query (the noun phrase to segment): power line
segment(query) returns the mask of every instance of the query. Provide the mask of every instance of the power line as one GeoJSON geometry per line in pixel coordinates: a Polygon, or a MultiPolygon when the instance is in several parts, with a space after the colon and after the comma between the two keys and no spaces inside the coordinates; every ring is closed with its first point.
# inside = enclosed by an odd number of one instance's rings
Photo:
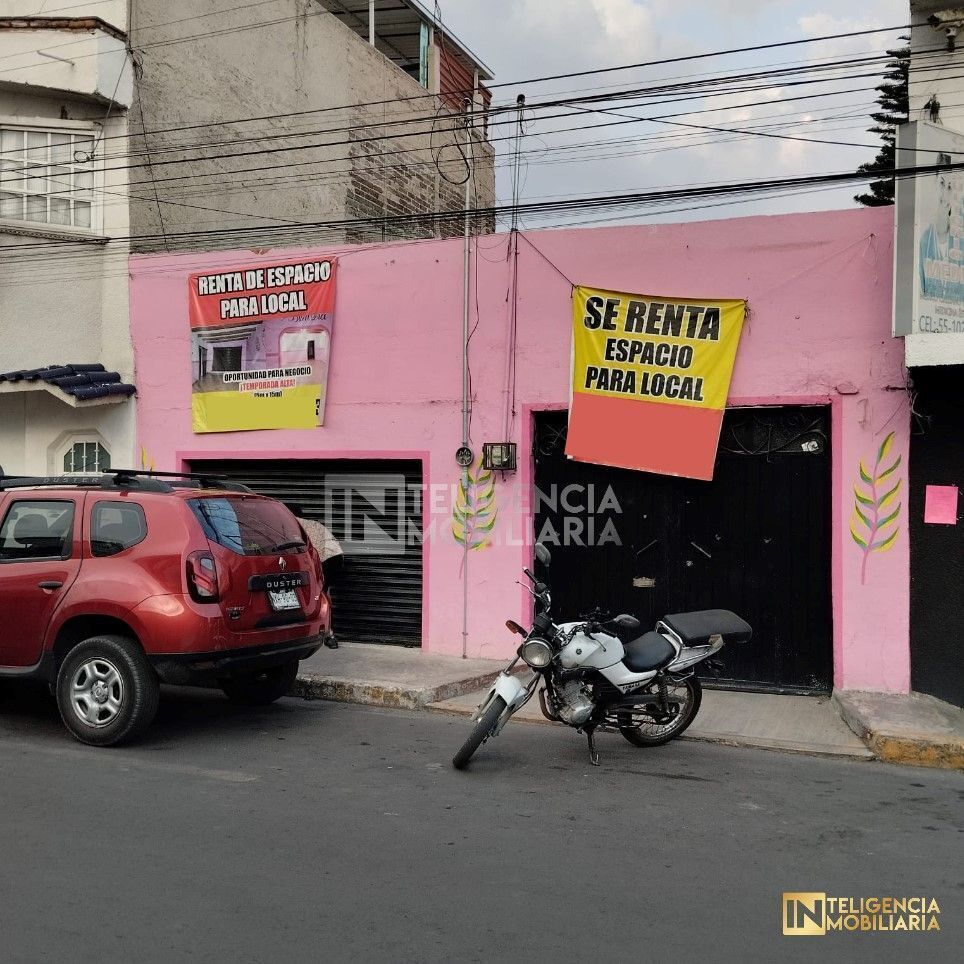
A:
{"type": "MultiPolygon", "coordinates": [[[[518,206],[520,214],[544,214],[577,210],[596,210],[699,197],[716,197],[810,186],[837,185],[866,180],[866,174],[850,171],[738,182],[725,182],[653,191],[571,198],[556,201],[520,202],[518,206]]],[[[423,211],[409,214],[357,219],[340,219],[292,225],[182,232],[169,237],[176,241],[191,240],[204,244],[213,239],[222,240],[244,238],[255,233],[261,241],[281,236],[293,227],[301,229],[352,229],[363,225],[382,226],[403,226],[434,217],[442,221],[457,221],[468,215],[480,218],[497,217],[511,213],[509,205],[494,205],[487,207],[437,212],[423,211]]],[[[931,175],[941,171],[964,170],[963,162],[899,168],[893,173],[899,178],[931,175]]],[[[61,247],[66,242],[53,241],[6,246],[5,252],[61,247]]],[[[114,237],[111,241],[140,241],[162,240],[161,236],[114,237]]]]}
{"type": "MultiPolygon", "coordinates": [[[[515,81],[489,84],[489,89],[537,84],[551,81],[639,69],[647,67],[781,48],[853,37],[874,35],[908,29],[909,25],[898,26],[822,35],[817,37],[795,39],[674,57],[544,76],[515,81]]],[[[288,116],[297,116],[363,107],[378,106],[434,98],[439,95],[428,93],[405,98],[393,98],[352,104],[322,107],[293,112],[288,116]]],[[[151,133],[165,133],[173,131],[275,119],[276,114],[257,117],[157,129],[151,133]]],[[[49,64],[49,61],[6,69],[1,73],[49,64]]],[[[253,26],[266,26],[275,25],[271,22],[232,29],[249,29],[253,26]]],[[[211,34],[203,34],[181,40],[206,38],[211,34]]],[[[151,43],[135,47],[138,51],[149,48],[151,43]]],[[[104,52],[99,52],[88,56],[101,56],[104,52]]],[[[169,25],[182,21],[170,21],[169,25]]],[[[222,33],[234,32],[228,29],[222,33]]]]}
{"type": "MultiPolygon", "coordinates": [[[[167,158],[153,161],[154,166],[167,166],[175,164],[212,162],[231,159],[312,150],[345,145],[402,139],[432,133],[430,125],[426,130],[406,131],[364,137],[350,136],[344,139],[316,143],[278,146],[249,151],[238,151],[185,158],[167,158]]],[[[674,101],[720,96],[764,90],[777,86],[781,88],[828,83],[828,78],[809,79],[785,81],[777,85],[756,85],[724,91],[690,93],[682,97],[675,97],[674,101]]],[[[532,110],[548,110],[560,107],[576,108],[578,104],[600,102],[599,94],[581,98],[570,98],[563,101],[550,101],[531,105],[532,110]]],[[[433,124],[431,115],[418,118],[380,122],[372,125],[361,125],[361,130],[370,127],[389,127],[401,125],[433,124]]],[[[344,127],[327,129],[317,133],[326,134],[353,133],[360,125],[351,125],[344,127]]],[[[880,77],[877,72],[848,74],[838,80],[854,80],[880,77]]],[[[573,116],[577,111],[571,110],[543,115],[539,120],[550,120],[573,116]]],[[[634,91],[627,91],[620,99],[648,96],[653,92],[646,88],[639,88],[634,91]]],[[[101,170],[108,171],[123,169],[133,170],[146,165],[135,163],[118,166],[104,166],[101,170]]],[[[490,126],[513,123],[510,116],[489,120],[490,126]]],[[[448,127],[436,128],[437,133],[455,132],[461,129],[460,123],[448,127]]],[[[164,153],[178,153],[191,148],[167,147],[164,153]]],[[[301,135],[287,134],[276,135],[281,137],[312,136],[317,132],[310,132],[301,135]]],[[[820,96],[829,96],[835,92],[827,91],[820,96]]],[[[617,98],[605,97],[606,102],[617,98]]]]}
{"type": "MultiPolygon", "coordinates": [[[[582,126],[579,131],[622,126],[629,124],[652,122],[667,118],[734,110],[760,106],[771,106],[775,103],[772,99],[710,108],[697,108],[687,111],[629,119],[621,119],[582,126]]],[[[225,171],[202,172],[158,178],[158,182],[188,181],[203,178],[222,178],[227,174],[241,175],[263,171],[277,171],[277,164],[271,164],[258,167],[237,168],[225,171]]],[[[856,93],[865,93],[869,88],[859,87],[827,92],[801,95],[781,99],[780,103],[789,103],[856,93]]],[[[286,162],[285,169],[354,160],[350,155],[345,157],[286,162]]],[[[422,151],[424,146],[397,149],[366,155],[370,157],[393,156],[422,151]]],[[[544,137],[559,133],[573,133],[575,129],[568,127],[542,131],[530,131],[523,135],[530,137],[544,137]]],[[[488,145],[511,139],[512,134],[505,137],[488,139],[488,145]]],[[[139,185],[147,182],[135,181],[131,185],[139,185]]],[[[323,146],[341,146],[338,142],[323,146]]],[[[567,117],[578,112],[561,115],[567,117]]]]}
{"type": "MultiPolygon", "coordinates": [[[[747,89],[763,89],[774,86],[784,87],[792,85],[789,81],[734,90],[725,89],[726,84],[791,76],[806,72],[811,74],[888,61],[886,54],[844,59],[822,64],[725,75],[696,81],[686,78],[683,83],[669,84],[658,82],[649,86],[629,88],[605,94],[591,94],[578,98],[562,98],[533,103],[531,108],[542,110],[571,104],[575,102],[591,103],[690,91],[688,99],[725,95],[747,89]]],[[[322,135],[427,123],[429,117],[423,112],[383,120],[360,123],[357,119],[347,127],[311,128],[302,131],[290,129],[271,134],[258,134],[215,141],[170,143],[151,151],[152,156],[248,143],[322,135]]],[[[814,84],[867,77],[878,78],[879,72],[844,74],[832,77],[814,76],[795,83],[814,84]]],[[[142,131],[99,138],[100,142],[120,138],[129,139],[161,132],[147,130],[145,126],[142,131]]],[[[488,116],[492,124],[507,123],[499,118],[501,114],[511,114],[514,107],[489,109],[488,116]]],[[[110,160],[145,156],[145,151],[111,152],[110,160]]],[[[276,121],[302,115],[300,111],[273,115],[270,119],[276,121]]],[[[309,148],[313,145],[291,145],[290,149],[309,148]]]]}
{"type": "MultiPolygon", "coordinates": [[[[274,121],[281,117],[290,118],[328,112],[347,111],[365,107],[403,104],[411,101],[437,97],[438,95],[428,93],[412,97],[366,102],[360,102],[294,111],[192,124],[188,125],[182,123],[176,126],[151,130],[146,132],[151,134],[174,133],[202,128],[222,126],[233,126],[267,120],[274,121]]],[[[797,64],[814,64],[812,60],[762,65],[775,67],[797,64]]],[[[711,76],[714,72],[707,74],[694,74],[669,79],[676,80],[711,76]]],[[[129,138],[137,135],[125,134],[110,135],[106,140],[129,138]]],[[[888,55],[877,52],[876,59],[888,61],[888,55]]],[[[525,81],[512,81],[507,85],[518,86],[529,82],[525,81]]],[[[613,89],[612,85],[607,85],[596,90],[613,89]]],[[[944,52],[944,48],[934,48],[934,52],[939,53],[944,52]]],[[[914,58],[921,56],[925,51],[917,51],[914,58]]],[[[726,77],[740,75],[724,75],[721,79],[726,77]]],[[[660,63],[654,60],[653,64],[660,63]]]]}
{"type": "MultiPolygon", "coordinates": [[[[204,207],[200,209],[211,211],[213,213],[224,213],[236,217],[244,217],[246,216],[255,219],[259,217],[256,215],[250,215],[245,212],[240,212],[224,211],[218,208],[212,208],[204,207]]],[[[285,179],[292,179],[296,178],[303,179],[302,175],[289,175],[273,178],[266,179],[269,180],[279,181],[285,179]]],[[[263,220],[274,220],[297,226],[299,222],[286,221],[286,219],[274,218],[267,216],[260,219],[263,220]]],[[[657,120],[660,118],[636,118],[631,120],[628,122],[651,120],[657,120]]],[[[132,186],[152,183],[148,181],[139,181],[137,182],[132,182],[132,186]]],[[[401,151],[393,151],[391,152],[384,152],[388,155],[395,156],[401,151]]],[[[179,202],[165,200],[160,203],[170,203],[177,206],[179,202]]],[[[312,165],[323,163],[329,163],[324,161],[314,161],[308,162],[312,165]]],[[[387,167],[395,167],[405,169],[406,165],[390,165],[387,167]]],[[[769,101],[757,102],[763,104],[772,105],[774,102],[769,101]]],[[[591,125],[589,129],[599,126],[611,126],[608,124],[604,124],[600,125],[591,125]]],[[[246,184],[242,183],[241,190],[247,190],[249,189],[246,184]]],[[[610,143],[620,143],[620,139],[611,139],[610,143]]],[[[160,180],[179,180],[179,178],[168,178],[160,180]]],[[[702,113],[708,111],[691,111],[690,113],[702,113]]],[[[373,168],[365,168],[365,172],[371,172],[373,168]]],[[[320,179],[327,175],[321,174],[323,175],[315,175],[320,179]]],[[[735,109],[735,108],[729,107],[720,109],[728,110],[735,109]]],[[[273,171],[277,169],[272,166],[269,169],[273,171]]],[[[676,115],[663,115],[665,116],[682,116],[678,114],[676,115]]],[[[327,176],[330,178],[337,175],[332,174],[327,176]]],[[[384,169],[383,167],[381,168],[375,168],[376,171],[384,169]]],[[[342,160],[350,160],[350,158],[342,158],[342,160]]],[[[810,97],[800,98],[801,99],[811,99],[810,97]]],[[[569,133],[568,129],[561,132],[569,133]]],[[[345,172],[345,175],[350,176],[349,172],[345,172]]],[[[561,148],[565,148],[566,145],[560,145],[561,148]]],[[[136,194],[131,196],[138,199],[136,194]]],[[[740,105],[741,107],[754,105],[740,105]]],[[[194,207],[191,205],[181,205],[185,206],[194,207]]],[[[688,112],[684,112],[683,117],[688,112]]],[[[723,128],[722,128],[719,130],[728,130],[723,128]]],[[[118,196],[123,197],[123,195],[118,194],[118,196]]],[[[141,198],[139,200],[145,200],[147,199],[141,198]]],[[[246,169],[249,170],[258,170],[256,169],[246,169]]],[[[624,123],[622,121],[615,123],[624,123]]],[[[214,176],[212,175],[203,175],[206,176],[214,176]]],[[[112,192],[104,192],[108,194],[112,192]]],[[[416,164],[418,162],[412,162],[416,164]]]]}
{"type": "MultiPolygon", "coordinates": [[[[630,139],[611,139],[583,144],[547,146],[546,151],[573,152],[611,144],[663,142],[670,140],[687,140],[691,143],[658,147],[648,151],[632,150],[603,153],[596,151],[590,156],[543,161],[537,160],[538,166],[601,160],[615,157],[640,156],[714,143],[731,143],[742,140],[756,131],[749,130],[728,138],[715,138],[693,141],[700,134],[692,133],[651,135],[630,139]]],[[[169,192],[159,203],[225,215],[236,220],[248,219],[293,224],[299,223],[286,218],[186,203],[182,200],[173,200],[169,192]]],[[[278,178],[255,179],[269,186],[294,179],[297,183],[280,185],[302,190],[304,183],[323,181],[326,186],[350,181],[352,175],[347,172],[323,172],[311,175],[285,175],[278,178]]],[[[363,173],[370,174],[433,166],[431,161],[414,161],[407,164],[389,164],[365,168],[363,173]]],[[[798,126],[802,123],[825,123],[855,115],[838,115],[806,122],[789,118],[785,115],[770,115],[784,118],[780,123],[755,125],[759,127],[777,127],[798,126]]],[[[120,199],[112,202],[105,202],[103,207],[127,205],[128,199],[147,201],[143,196],[96,188],[96,193],[120,199]]],[[[248,191],[252,189],[245,183],[230,191],[220,190],[219,196],[248,191]]],[[[180,198],[208,195],[207,190],[175,195],[180,198]]],[[[441,161],[455,166],[459,163],[454,159],[449,162],[441,161]]],[[[718,128],[723,133],[732,129],[718,128]]],[[[507,161],[497,167],[515,162],[507,161]]]]}
{"type": "MultiPolygon", "coordinates": [[[[416,137],[430,133],[430,131],[406,131],[393,134],[369,137],[350,137],[346,140],[328,141],[322,143],[295,145],[213,155],[202,157],[170,159],[154,162],[158,165],[184,164],[191,162],[216,162],[237,157],[256,157],[268,154],[321,149],[344,145],[416,137]]],[[[727,96],[737,93],[769,89],[772,85],[758,85],[735,90],[702,92],[681,98],[675,97],[673,103],[685,99],[701,99],[714,96],[727,96]]],[[[574,98],[562,101],[554,101],[533,105],[534,108],[543,109],[560,105],[568,105],[576,109],[543,116],[541,120],[572,116],[579,111],[574,98]]],[[[828,79],[819,78],[786,82],[776,85],[782,88],[803,84],[826,83],[828,79]]],[[[849,88],[841,91],[824,91],[813,96],[836,96],[842,93],[861,92],[864,88],[849,88]]],[[[620,115],[631,121],[651,121],[658,122],[663,118],[659,116],[642,118],[629,115],[620,115]]],[[[623,92],[624,96],[647,96],[651,93],[650,88],[623,92]]],[[[224,173],[241,173],[260,170],[260,168],[238,168],[228,172],[217,172],[218,177],[224,173]]],[[[202,177],[215,176],[215,172],[198,172],[181,177],[202,177]]],[[[877,78],[878,74],[849,75],[841,79],[850,79],[866,76],[877,78]]],[[[182,151],[187,149],[179,146],[166,148],[169,153],[182,151]]],[[[351,132],[352,128],[333,128],[328,133],[343,131],[351,132]]],[[[124,166],[128,169],[137,169],[145,164],[134,164],[124,166]]],[[[505,138],[489,138],[488,143],[492,144],[505,138]]],[[[459,127],[448,127],[442,131],[457,131],[459,127]]],[[[103,168],[107,170],[117,170],[122,168],[116,166],[103,168]]],[[[429,118],[421,118],[415,122],[427,123],[429,118]]],[[[660,102],[651,102],[640,106],[654,106],[660,102]]],[[[596,97],[581,99],[596,103],[596,97]]],[[[385,123],[410,123],[406,120],[385,123]]],[[[289,134],[283,134],[279,137],[296,136],[289,134]]],[[[852,144],[861,147],[872,145],[852,144]]],[[[754,106],[744,104],[739,107],[754,106]]],[[[497,121],[494,123],[503,123],[508,121],[497,121]]],[[[788,101],[795,98],[783,98],[788,101]]],[[[733,108],[725,106],[724,110],[733,108]]],[[[616,114],[613,109],[608,112],[616,114]]],[[[599,112],[607,112],[600,108],[599,112]]],[[[315,162],[301,162],[310,164],[315,162]]],[[[545,132],[536,132],[540,135],[545,132]]]]}
{"type": "MultiPolygon", "coordinates": [[[[378,128],[387,128],[428,122],[428,115],[421,113],[384,120],[361,123],[355,122],[347,126],[321,129],[313,128],[304,131],[286,130],[271,134],[259,134],[209,142],[169,144],[152,151],[152,155],[183,152],[245,143],[297,138],[378,128]]],[[[816,68],[803,68],[726,76],[715,81],[744,81],[797,73],[807,70],[820,70],[865,64],[868,60],[878,62],[887,58],[874,57],[839,61],[816,68]]],[[[608,95],[594,94],[578,99],[582,102],[598,102],[682,91],[692,88],[692,83],[665,86],[639,87],[608,95]]],[[[876,71],[869,74],[845,75],[830,78],[814,77],[801,83],[824,83],[836,80],[879,76],[876,71]]],[[[531,105],[533,109],[543,109],[571,104],[577,99],[570,98],[547,101],[531,105]]],[[[705,91],[693,90],[689,99],[725,95],[728,91],[719,89],[705,91]]],[[[515,108],[490,109],[488,116],[490,123],[507,123],[507,121],[493,119],[493,115],[511,115],[515,108]]],[[[145,152],[130,151],[125,153],[115,152],[109,155],[111,160],[144,156],[145,152]]],[[[132,138],[146,136],[147,130],[117,136],[132,138]]],[[[274,115],[276,121],[299,113],[274,115]]],[[[787,86],[786,82],[767,86],[787,86]]],[[[294,144],[291,149],[299,149],[294,144]]]]}
{"type": "MultiPolygon", "coordinates": [[[[603,68],[597,71],[582,71],[571,74],[560,74],[553,77],[535,79],[541,82],[551,80],[572,76],[583,76],[593,73],[605,73],[616,70],[625,69],[630,69],[634,67],[669,62],[677,62],[683,60],[699,59],[711,56],[721,56],[729,53],[740,52],[744,52],[751,49],[769,49],[775,47],[790,46],[796,44],[809,43],[813,43],[823,39],[834,39],[844,36],[858,35],[868,33],[879,33],[886,29],[891,29],[896,30],[901,28],[881,28],[877,30],[852,32],[854,34],[836,34],[823,38],[807,38],[800,40],[772,44],[760,45],[754,48],[738,48],[732,51],[724,51],[694,55],[690,57],[670,58],[664,61],[651,61],[644,65],[626,65],[622,67],[607,68],[603,68]]],[[[222,176],[224,172],[210,172],[208,173],[188,176],[180,178],[174,178],[162,179],[167,181],[182,180],[187,180],[194,177],[203,178],[208,178],[222,176]]],[[[725,90],[711,93],[712,92],[702,91],[692,96],[696,97],[703,97],[727,95],[731,95],[735,91],[725,90]]],[[[661,122],[663,117],[642,118],[632,117],[625,115],[625,119],[630,122],[661,122]]],[[[256,168],[246,168],[233,171],[225,172],[244,175],[252,171],[260,170],[256,168]]],[[[229,157],[232,155],[219,155],[211,158],[205,158],[202,160],[219,161],[225,157],[229,157]]],[[[561,131],[538,132],[538,136],[546,136],[553,133],[569,132],[564,129],[561,131]]],[[[337,159],[325,161],[317,161],[307,162],[308,164],[315,165],[321,163],[335,163],[337,159]]],[[[727,77],[721,78],[718,80],[730,82],[739,79],[739,74],[735,77],[727,77]]],[[[246,152],[245,156],[255,156],[266,152],[259,151],[254,152],[246,152]]],[[[618,96],[623,97],[627,96],[633,93],[632,91],[621,91],[618,96]]],[[[822,78],[820,82],[829,82],[841,78],[822,78]]],[[[677,116],[684,116],[688,113],[703,113],[708,111],[689,111],[677,116]]],[[[716,129],[722,132],[730,133],[731,129],[720,128],[716,129]]],[[[812,96],[830,96],[831,91],[826,93],[812,96]]],[[[735,107],[715,108],[721,110],[731,110],[735,107]]],[[[572,112],[553,116],[572,116],[572,112]]],[[[325,144],[316,146],[320,147],[330,147],[334,144],[325,144]]],[[[195,125],[198,127],[209,127],[215,125],[195,125]]],[[[505,84],[491,86],[510,86],[509,81],[505,84]]],[[[758,87],[754,88],[747,88],[748,90],[757,89],[767,89],[765,88],[758,87]]],[[[369,138],[369,140],[381,140],[386,138],[369,138]]],[[[399,150],[385,153],[399,154],[399,150]]],[[[319,111],[307,111],[303,113],[316,113],[319,111]]],[[[807,98],[789,98],[786,100],[797,99],[809,99],[807,98]]],[[[321,110],[332,110],[336,108],[325,108],[321,110]]],[[[238,214],[238,212],[225,212],[223,213],[238,214]]],[[[292,226],[300,226],[296,223],[292,222],[292,226]]],[[[127,169],[126,168],[111,168],[111,170],[118,169],[127,169]]],[[[187,159],[179,163],[188,163],[187,159]]],[[[207,209],[213,212],[219,209],[207,209]]],[[[818,81],[807,81],[814,84],[818,81]]],[[[595,126],[610,126],[608,125],[592,125],[595,126]]],[[[739,105],[741,107],[754,105],[739,105]]],[[[834,65],[824,65],[822,66],[829,67],[834,65]]],[[[346,158],[342,160],[351,160],[351,158],[346,158]]],[[[421,96],[417,98],[410,99],[422,99],[421,96]]],[[[405,136],[418,136],[410,134],[405,136]]],[[[434,95],[422,95],[423,96],[436,96],[434,95]]],[[[655,88],[649,88],[650,92],[655,88]]],[[[252,4],[248,6],[253,6],[257,4],[252,4]]],[[[290,148],[296,150],[300,148],[290,148]]],[[[666,116],[675,116],[673,115],[663,115],[666,116]]],[[[138,183],[147,183],[145,182],[135,182],[138,183]]],[[[289,136],[287,135],[278,135],[281,136],[289,136]]],[[[692,125],[695,127],[700,125],[692,125]]],[[[872,145],[867,145],[868,148],[872,145]]],[[[554,103],[550,101],[549,104],[554,103]]]]}
{"type": "MultiPolygon", "coordinates": [[[[169,159],[156,162],[156,166],[167,166],[197,162],[215,162],[243,157],[258,157],[293,151],[320,150],[327,148],[412,138],[430,131],[391,134],[380,137],[357,138],[284,148],[277,148],[217,155],[201,158],[169,159]]],[[[666,118],[773,105],[774,101],[765,100],[711,108],[701,108],[668,114],[643,117],[626,117],[620,120],[585,126],[587,130],[636,123],[656,122],[666,118]]],[[[157,183],[216,177],[220,178],[228,174],[244,174],[267,170],[277,170],[277,163],[265,166],[190,173],[157,179],[157,183]]],[[[868,88],[858,87],[783,98],[779,102],[786,103],[856,93],[864,93],[868,88]]],[[[317,164],[356,160],[358,155],[343,157],[285,163],[286,168],[312,166],[317,164]]],[[[571,133],[573,128],[558,128],[550,131],[531,131],[524,136],[543,136],[556,133],[571,133]]],[[[575,109],[539,118],[544,121],[575,116],[581,111],[575,109]]],[[[104,166],[102,171],[137,170],[147,164],[104,166]]],[[[426,149],[423,144],[410,148],[400,148],[384,153],[393,155],[416,152],[426,149]]],[[[490,138],[485,142],[490,146],[513,136],[490,138]]],[[[749,88],[744,93],[767,88],[749,88]]],[[[658,106],[662,101],[641,106],[658,106]]],[[[457,126],[442,131],[456,131],[457,126]]],[[[675,103],[688,97],[668,101],[675,103]]],[[[133,185],[145,183],[137,180],[133,185]]],[[[372,153],[372,157],[384,155],[372,153]]]]}

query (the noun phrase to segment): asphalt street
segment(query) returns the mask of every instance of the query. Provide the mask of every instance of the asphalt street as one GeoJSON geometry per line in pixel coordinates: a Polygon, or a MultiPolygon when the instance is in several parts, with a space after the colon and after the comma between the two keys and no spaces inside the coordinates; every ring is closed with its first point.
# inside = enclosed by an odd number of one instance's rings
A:
{"type": "Polygon", "coordinates": [[[66,736],[50,698],[33,687],[0,683],[0,960],[5,964],[42,961],[243,962],[649,961],[960,961],[962,948],[964,775],[688,742],[647,750],[633,748],[617,735],[601,735],[602,767],[589,766],[583,737],[560,728],[516,724],[481,749],[469,770],[456,773],[448,762],[468,730],[465,718],[289,699],[260,710],[235,709],[215,692],[166,690],[157,721],[143,743],[125,749],[89,750],[66,736]],[[938,898],[942,931],[783,937],[780,900],[783,891],[815,891],[848,896],[925,895],[938,898]]]}

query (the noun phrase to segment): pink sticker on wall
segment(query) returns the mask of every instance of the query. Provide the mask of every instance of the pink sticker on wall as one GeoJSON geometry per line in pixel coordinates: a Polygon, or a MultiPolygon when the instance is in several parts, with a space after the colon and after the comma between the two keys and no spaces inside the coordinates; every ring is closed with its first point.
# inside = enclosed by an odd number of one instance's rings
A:
{"type": "Polygon", "coordinates": [[[958,486],[927,485],[925,489],[925,499],[924,522],[934,524],[957,525],[958,486]]]}

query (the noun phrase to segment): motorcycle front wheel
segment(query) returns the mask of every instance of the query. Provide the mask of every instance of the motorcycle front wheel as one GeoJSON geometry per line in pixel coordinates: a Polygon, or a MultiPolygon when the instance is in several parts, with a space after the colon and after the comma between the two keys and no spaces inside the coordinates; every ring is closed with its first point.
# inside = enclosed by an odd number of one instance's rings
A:
{"type": "Polygon", "coordinates": [[[660,722],[649,711],[654,707],[652,702],[638,706],[619,710],[617,716],[620,732],[626,740],[638,747],[649,747],[663,745],[681,735],[693,721],[701,705],[702,689],[698,679],[693,675],[680,682],[667,682],[668,698],[680,703],[679,712],[668,721],[660,722]]]}
{"type": "Polygon", "coordinates": [[[499,696],[495,696],[483,715],[477,723],[466,740],[451,761],[456,769],[463,769],[476,751],[491,734],[499,718],[504,711],[507,705],[504,699],[499,696]]]}

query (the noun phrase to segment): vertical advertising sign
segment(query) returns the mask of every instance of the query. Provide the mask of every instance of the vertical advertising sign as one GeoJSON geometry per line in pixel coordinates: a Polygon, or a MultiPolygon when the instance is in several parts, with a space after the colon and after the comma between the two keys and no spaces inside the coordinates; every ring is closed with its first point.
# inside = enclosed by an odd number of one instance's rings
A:
{"type": "MultiPolygon", "coordinates": [[[[934,172],[896,179],[895,212],[894,335],[944,336],[937,341],[943,352],[941,363],[964,362],[964,188],[964,170],[953,166],[964,164],[964,134],[920,120],[898,127],[897,167],[934,167],[934,172]]],[[[908,365],[919,363],[908,347],[908,365]]],[[[934,363],[932,358],[920,363],[934,363]]]]}
{"type": "Polygon", "coordinates": [[[712,479],[722,419],[746,308],[745,300],[683,300],[579,287],[574,288],[573,373],[566,454],[575,460],[706,480],[712,479]]]}
{"type": "Polygon", "coordinates": [[[282,264],[235,268],[215,273],[195,273],[189,277],[189,313],[192,360],[192,417],[194,433],[221,432],[284,428],[307,428],[323,426],[334,315],[336,263],[334,259],[289,261],[282,264]]]}

